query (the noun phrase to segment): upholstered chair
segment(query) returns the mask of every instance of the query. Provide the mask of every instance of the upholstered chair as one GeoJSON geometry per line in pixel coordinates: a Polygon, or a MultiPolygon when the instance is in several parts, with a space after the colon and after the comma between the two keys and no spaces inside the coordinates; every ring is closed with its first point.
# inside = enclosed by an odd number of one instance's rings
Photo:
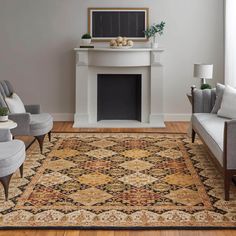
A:
{"type": "Polygon", "coordinates": [[[22,178],[23,176],[23,165],[25,158],[25,146],[23,142],[19,140],[9,140],[11,139],[11,135],[10,135],[8,130],[0,130],[0,181],[2,184],[4,188],[5,194],[5,199],[8,200],[8,193],[10,181],[12,176],[16,170],[20,169],[20,172],[22,178]]]}
{"type": "MultiPolygon", "coordinates": [[[[16,114],[10,113],[9,115],[9,119],[12,120],[17,123],[17,128],[13,129],[12,132],[13,136],[31,136],[35,137],[39,144],[41,153],[43,153],[43,144],[45,136],[48,134],[49,140],[50,142],[51,138],[51,131],[53,127],[53,119],[51,115],[47,113],[40,113],[40,105],[25,105],[25,107],[26,113],[14,113],[16,114]]],[[[5,100],[6,97],[11,97],[14,91],[13,87],[9,81],[3,80],[5,81],[0,81],[0,107],[7,107],[5,100]]]]}

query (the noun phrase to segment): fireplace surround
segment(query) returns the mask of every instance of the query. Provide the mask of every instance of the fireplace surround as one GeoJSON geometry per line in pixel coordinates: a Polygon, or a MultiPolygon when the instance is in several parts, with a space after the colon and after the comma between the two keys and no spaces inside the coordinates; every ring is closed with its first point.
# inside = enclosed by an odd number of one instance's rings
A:
{"type": "Polygon", "coordinates": [[[160,48],[156,49],[146,48],[118,49],[103,48],[85,49],[75,48],[76,56],[76,106],[74,120],[74,127],[78,128],[83,127],[89,128],[92,127],[120,127],[165,127],[163,112],[163,66],[160,60],[164,50],[160,48]],[[98,75],[140,75],[141,81],[140,119],[133,120],[129,119],[119,119],[115,120],[112,118],[98,121],[98,75]]]}

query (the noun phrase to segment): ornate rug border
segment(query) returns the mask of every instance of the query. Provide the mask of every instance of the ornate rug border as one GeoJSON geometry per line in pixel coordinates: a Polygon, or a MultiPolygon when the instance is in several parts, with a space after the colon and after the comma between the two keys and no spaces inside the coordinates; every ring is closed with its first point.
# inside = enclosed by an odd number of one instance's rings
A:
{"type": "Polygon", "coordinates": [[[125,231],[130,230],[134,231],[139,230],[145,231],[158,230],[206,230],[236,230],[236,226],[148,226],[146,227],[142,226],[124,227],[108,226],[110,227],[102,226],[18,226],[0,226],[0,231],[3,230],[123,230],[125,231]]]}

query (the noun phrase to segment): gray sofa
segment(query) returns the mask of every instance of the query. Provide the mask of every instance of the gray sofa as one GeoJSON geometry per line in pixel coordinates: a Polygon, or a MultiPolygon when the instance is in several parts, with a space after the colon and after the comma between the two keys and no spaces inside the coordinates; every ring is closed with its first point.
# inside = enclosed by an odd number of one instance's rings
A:
{"type": "Polygon", "coordinates": [[[205,144],[214,161],[219,168],[223,175],[224,179],[224,184],[225,200],[229,200],[229,194],[230,186],[233,176],[236,175],[236,120],[232,120],[224,118],[217,116],[216,112],[213,108],[215,104],[216,100],[216,90],[212,89],[200,90],[192,87],[192,140],[194,143],[196,132],[198,135],[205,144]]]}
{"type": "MultiPolygon", "coordinates": [[[[26,113],[14,114],[9,114],[9,119],[12,120],[18,124],[17,128],[13,129],[12,132],[13,136],[34,136],[37,140],[39,144],[41,153],[43,152],[43,144],[45,136],[47,133],[49,136],[49,141],[51,138],[51,131],[53,127],[53,119],[51,115],[47,113],[40,113],[40,106],[38,105],[25,105],[26,113]]],[[[9,97],[13,94],[14,90],[10,82],[8,81],[2,80],[4,81],[0,81],[0,106],[7,107],[7,105],[5,102],[5,97],[9,97]]]]}

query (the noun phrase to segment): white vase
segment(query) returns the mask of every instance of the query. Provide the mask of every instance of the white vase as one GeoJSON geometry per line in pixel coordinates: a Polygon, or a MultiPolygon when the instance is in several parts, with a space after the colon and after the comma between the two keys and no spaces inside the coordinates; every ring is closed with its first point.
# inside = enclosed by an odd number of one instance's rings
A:
{"type": "Polygon", "coordinates": [[[8,115],[6,116],[0,116],[0,122],[4,122],[8,121],[8,115]]]}
{"type": "Polygon", "coordinates": [[[82,44],[85,45],[90,45],[91,43],[91,39],[82,39],[82,44]]]}
{"type": "Polygon", "coordinates": [[[155,37],[152,37],[151,47],[155,49],[158,48],[158,43],[157,36],[153,36],[155,37]]]}

